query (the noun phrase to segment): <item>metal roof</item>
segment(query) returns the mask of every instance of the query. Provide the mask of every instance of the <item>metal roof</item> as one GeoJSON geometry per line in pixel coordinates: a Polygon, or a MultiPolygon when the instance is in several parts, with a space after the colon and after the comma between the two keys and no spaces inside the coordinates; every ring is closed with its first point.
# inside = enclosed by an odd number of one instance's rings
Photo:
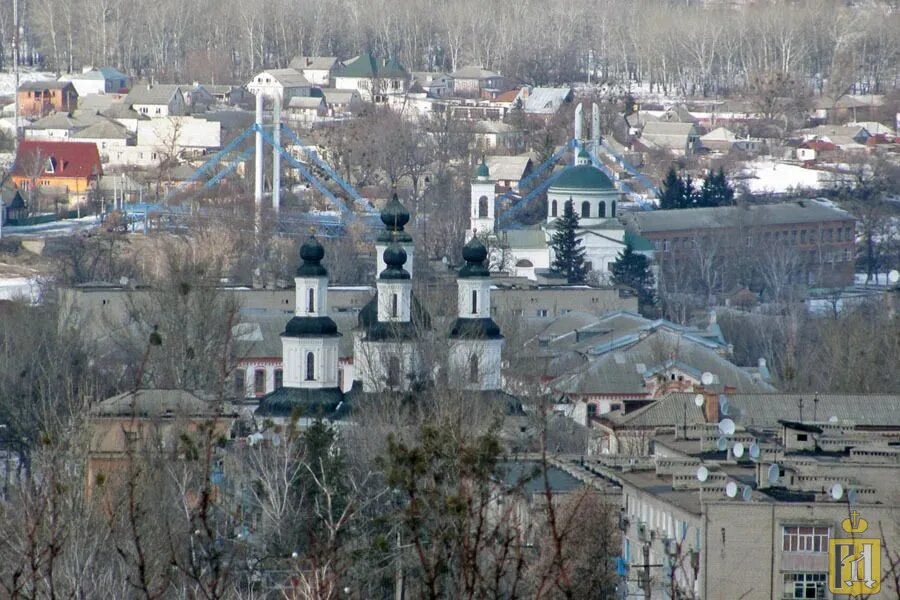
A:
{"type": "Polygon", "coordinates": [[[640,234],[677,231],[691,231],[699,229],[763,226],[826,222],[853,221],[854,217],[827,200],[812,199],[776,204],[750,205],[735,207],[690,208],[686,209],[646,211],[628,213],[622,217],[631,228],[640,234]]]}
{"type": "Polygon", "coordinates": [[[549,189],[551,193],[555,190],[616,190],[613,182],[599,169],[593,165],[586,164],[582,165],[570,166],[564,169],[562,173],[552,184],[549,189]]]}
{"type": "Polygon", "coordinates": [[[557,88],[535,87],[530,89],[524,87],[519,96],[522,101],[522,108],[524,112],[535,114],[555,114],[561,105],[571,98],[573,93],[570,87],[557,88]]]}
{"type": "Polygon", "coordinates": [[[143,84],[134,86],[126,97],[124,102],[128,107],[135,104],[144,105],[168,105],[177,94],[181,93],[181,86],[172,84],[143,84]]]}

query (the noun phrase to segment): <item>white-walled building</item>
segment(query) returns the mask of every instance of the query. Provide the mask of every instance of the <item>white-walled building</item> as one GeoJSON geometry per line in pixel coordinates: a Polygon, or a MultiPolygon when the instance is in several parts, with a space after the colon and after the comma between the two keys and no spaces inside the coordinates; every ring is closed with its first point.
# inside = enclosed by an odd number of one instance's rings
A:
{"type": "Polygon", "coordinates": [[[130,77],[112,67],[103,67],[99,68],[85,67],[81,73],[71,74],[64,74],[59,77],[59,81],[68,81],[72,83],[80,97],[92,94],[112,94],[121,92],[129,87],[130,77]]]}
{"type": "Polygon", "coordinates": [[[598,168],[592,165],[588,153],[582,150],[577,155],[575,165],[567,167],[557,176],[547,191],[547,217],[544,224],[528,228],[498,228],[495,213],[495,183],[486,164],[479,165],[471,188],[470,225],[467,239],[476,233],[490,238],[492,248],[490,260],[492,270],[509,272],[516,276],[524,276],[534,280],[542,270],[549,269],[554,258],[550,244],[557,219],[563,215],[566,203],[571,202],[573,209],[579,216],[578,236],[585,250],[585,261],[591,271],[596,271],[602,281],[611,276],[610,265],[625,246],[625,228],[617,219],[617,209],[621,194],[610,179],[598,168]]]}
{"type": "Polygon", "coordinates": [[[148,83],[135,86],[125,98],[124,103],[138,113],[152,118],[183,115],[187,113],[187,103],[180,86],[171,84],[156,84],[148,83]]]}
{"type": "Polygon", "coordinates": [[[334,72],[335,88],[342,90],[357,90],[365,102],[384,103],[389,101],[391,97],[402,96],[406,93],[410,79],[409,74],[403,66],[394,59],[376,59],[371,53],[366,53],[349,60],[334,72]]]}
{"type": "Polygon", "coordinates": [[[271,99],[277,97],[285,107],[292,98],[309,96],[313,85],[298,71],[292,68],[285,69],[271,69],[258,74],[245,86],[254,95],[262,94],[266,98],[271,99]]]}
{"type": "Polygon", "coordinates": [[[173,148],[177,150],[206,149],[216,149],[221,147],[221,141],[222,127],[220,122],[208,120],[190,116],[172,116],[167,118],[151,119],[137,123],[137,144],[141,146],[154,147],[164,149],[173,148]]]}
{"type": "Polygon", "coordinates": [[[337,57],[309,56],[296,56],[288,66],[301,74],[313,85],[321,87],[327,87],[331,85],[334,71],[339,68],[341,64],[337,57]]]}

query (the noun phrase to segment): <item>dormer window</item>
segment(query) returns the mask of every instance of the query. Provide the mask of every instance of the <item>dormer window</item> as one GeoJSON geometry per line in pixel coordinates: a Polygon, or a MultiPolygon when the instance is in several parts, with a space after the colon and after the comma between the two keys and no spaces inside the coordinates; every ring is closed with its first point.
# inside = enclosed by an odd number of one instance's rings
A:
{"type": "Polygon", "coordinates": [[[52,157],[47,159],[45,166],[45,173],[53,174],[56,170],[56,161],[52,157]]]}

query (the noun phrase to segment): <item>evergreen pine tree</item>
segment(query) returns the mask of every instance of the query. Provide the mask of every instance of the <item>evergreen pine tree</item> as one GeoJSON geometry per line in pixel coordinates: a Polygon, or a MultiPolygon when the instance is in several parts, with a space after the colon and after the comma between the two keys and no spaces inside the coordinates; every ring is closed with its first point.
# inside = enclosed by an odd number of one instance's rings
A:
{"type": "Polygon", "coordinates": [[[735,194],[734,189],[730,184],[727,179],[721,166],[717,173],[710,176],[712,192],[712,206],[730,206],[734,204],[734,198],[735,194]]]}
{"type": "Polygon", "coordinates": [[[554,259],[551,267],[553,271],[565,275],[569,283],[584,283],[587,272],[584,262],[585,249],[581,246],[582,242],[575,234],[579,224],[579,218],[573,208],[573,204],[570,200],[565,203],[563,215],[556,221],[555,226],[556,230],[553,234],[550,244],[554,252],[554,259]]]}
{"type": "Polygon", "coordinates": [[[646,256],[635,252],[630,241],[626,240],[626,245],[612,265],[612,278],[615,283],[628,286],[636,290],[638,294],[639,304],[644,305],[654,304],[654,278],[649,266],[649,262],[646,256]]]}
{"type": "Polygon", "coordinates": [[[694,188],[694,181],[690,174],[686,174],[681,183],[681,190],[682,194],[679,200],[677,208],[693,208],[698,205],[699,195],[694,188]]]}
{"type": "Polygon", "coordinates": [[[676,172],[673,166],[668,172],[660,187],[659,198],[660,203],[659,206],[662,210],[681,208],[681,204],[684,193],[684,186],[683,182],[676,172]]]}

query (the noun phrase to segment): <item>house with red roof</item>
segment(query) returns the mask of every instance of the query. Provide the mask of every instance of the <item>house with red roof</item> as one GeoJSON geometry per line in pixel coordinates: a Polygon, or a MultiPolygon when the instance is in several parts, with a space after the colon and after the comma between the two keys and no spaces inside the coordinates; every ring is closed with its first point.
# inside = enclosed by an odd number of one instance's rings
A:
{"type": "Polygon", "coordinates": [[[96,144],[88,142],[62,142],[26,139],[21,141],[11,173],[11,177],[16,187],[30,195],[32,191],[39,190],[43,194],[59,197],[65,197],[68,203],[77,203],[84,200],[90,190],[94,189],[102,173],[100,157],[96,144]]]}

